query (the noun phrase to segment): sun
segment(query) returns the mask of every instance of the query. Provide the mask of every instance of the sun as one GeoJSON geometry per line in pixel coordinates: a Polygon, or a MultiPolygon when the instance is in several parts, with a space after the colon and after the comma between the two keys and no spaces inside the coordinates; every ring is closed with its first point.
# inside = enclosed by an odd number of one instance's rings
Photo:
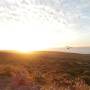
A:
{"type": "Polygon", "coordinates": [[[22,43],[19,44],[18,47],[17,46],[15,50],[19,52],[25,53],[37,51],[41,51],[47,49],[47,48],[44,43],[43,46],[41,42],[42,41],[38,42],[38,44],[35,42],[30,42],[33,44],[31,44],[27,42],[26,44],[22,43]]]}
{"type": "Polygon", "coordinates": [[[11,45],[11,47],[20,52],[27,53],[28,52],[39,51],[46,50],[50,48],[60,46],[58,47],[66,46],[68,42],[70,42],[74,39],[74,35],[73,32],[63,32],[59,33],[59,35],[56,33],[49,32],[51,33],[47,32],[41,32],[43,31],[39,32],[36,32],[36,33],[33,31],[34,29],[33,30],[29,31],[31,30],[26,30],[28,31],[18,33],[17,37],[17,39],[15,35],[13,45],[11,45]]]}
{"type": "MultiPolygon", "coordinates": [[[[12,47],[9,47],[13,49],[14,47],[14,50],[25,53],[30,52],[37,51],[46,50],[46,49],[51,47],[53,44],[51,41],[53,40],[50,41],[49,34],[48,32],[48,34],[45,32],[40,31],[38,32],[39,31],[35,32],[35,30],[38,28],[33,28],[31,31],[29,26],[27,30],[23,30],[23,27],[22,29],[23,31],[18,32],[14,32],[13,40],[11,41],[13,41],[12,45],[9,45],[12,47]]],[[[41,29],[39,28],[39,30],[43,30],[41,29]]]]}
{"type": "Polygon", "coordinates": [[[1,41],[1,48],[7,50],[14,50],[19,52],[26,53],[36,51],[48,50],[49,48],[58,47],[62,47],[67,46],[67,44],[75,40],[77,35],[76,34],[74,31],[65,29],[65,28],[61,31],[58,32],[52,29],[52,31],[50,31],[50,28],[43,25],[42,24],[34,26],[31,23],[31,27],[30,25],[27,26],[26,24],[26,26],[22,24],[21,23],[21,27],[19,24],[19,28],[15,28],[15,26],[11,25],[14,27],[9,29],[12,30],[13,28],[13,31],[8,32],[4,31],[6,32],[2,32],[5,34],[1,34],[0,38],[1,37],[3,37],[3,41],[2,43],[1,41]],[[5,42],[4,41],[6,41],[6,36],[7,38],[7,42],[5,42]]]}

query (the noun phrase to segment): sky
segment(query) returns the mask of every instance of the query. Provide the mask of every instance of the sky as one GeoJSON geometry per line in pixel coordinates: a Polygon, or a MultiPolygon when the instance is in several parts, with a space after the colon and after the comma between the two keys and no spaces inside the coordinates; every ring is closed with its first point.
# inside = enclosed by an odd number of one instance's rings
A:
{"type": "Polygon", "coordinates": [[[90,0],[0,0],[0,49],[16,49],[23,48],[31,46],[32,49],[36,48],[37,50],[36,44],[40,49],[40,47],[44,48],[55,47],[62,47],[70,45],[70,46],[83,47],[90,47],[90,0]],[[21,47],[22,45],[22,48],[21,47]]]}

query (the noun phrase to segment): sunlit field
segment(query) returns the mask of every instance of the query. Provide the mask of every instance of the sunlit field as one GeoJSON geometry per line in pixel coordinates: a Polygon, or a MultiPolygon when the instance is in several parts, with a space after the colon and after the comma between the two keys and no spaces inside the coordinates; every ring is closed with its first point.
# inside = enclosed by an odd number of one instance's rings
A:
{"type": "Polygon", "coordinates": [[[31,53],[23,53],[12,51],[1,51],[0,54],[0,90],[90,90],[90,54],[83,54],[67,53],[61,52],[39,51],[31,53]]]}

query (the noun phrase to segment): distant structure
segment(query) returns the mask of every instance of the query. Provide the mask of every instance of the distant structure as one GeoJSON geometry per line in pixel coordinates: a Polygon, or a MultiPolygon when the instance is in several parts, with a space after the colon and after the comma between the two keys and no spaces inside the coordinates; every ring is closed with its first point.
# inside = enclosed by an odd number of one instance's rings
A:
{"type": "Polygon", "coordinates": [[[66,47],[67,51],[68,50],[72,48],[73,47],[67,46],[66,47]]]}

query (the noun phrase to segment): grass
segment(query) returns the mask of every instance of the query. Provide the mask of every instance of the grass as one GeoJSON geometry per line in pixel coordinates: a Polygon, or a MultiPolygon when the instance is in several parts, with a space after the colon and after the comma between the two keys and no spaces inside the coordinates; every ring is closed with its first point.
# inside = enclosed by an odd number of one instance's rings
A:
{"type": "Polygon", "coordinates": [[[90,55],[88,54],[77,54],[73,53],[55,52],[45,51],[35,52],[32,54],[23,54],[11,52],[1,51],[0,54],[0,90],[90,90],[90,55]]]}

